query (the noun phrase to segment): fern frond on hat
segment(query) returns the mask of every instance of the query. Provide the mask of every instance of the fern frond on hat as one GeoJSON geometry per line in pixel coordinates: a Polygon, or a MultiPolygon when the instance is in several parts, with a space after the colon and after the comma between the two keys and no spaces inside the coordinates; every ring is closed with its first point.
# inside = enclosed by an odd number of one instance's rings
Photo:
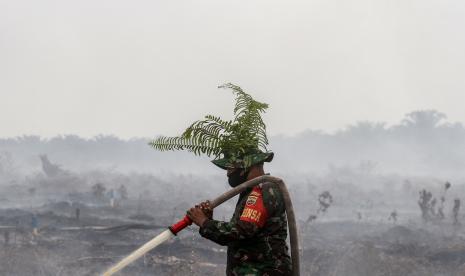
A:
{"type": "Polygon", "coordinates": [[[192,152],[197,155],[204,154],[210,157],[214,157],[213,163],[222,169],[235,168],[247,168],[253,165],[265,162],[271,162],[274,156],[273,152],[268,152],[266,147],[268,143],[266,132],[266,127],[261,116],[268,108],[268,104],[259,102],[255,100],[248,94],[243,91],[239,86],[230,83],[219,86],[219,88],[231,89],[235,97],[234,120],[224,120],[219,117],[211,115],[205,116],[204,120],[197,121],[192,124],[178,137],[169,137],[161,136],[149,143],[154,148],[161,151],[176,150],[186,150],[192,152]]]}

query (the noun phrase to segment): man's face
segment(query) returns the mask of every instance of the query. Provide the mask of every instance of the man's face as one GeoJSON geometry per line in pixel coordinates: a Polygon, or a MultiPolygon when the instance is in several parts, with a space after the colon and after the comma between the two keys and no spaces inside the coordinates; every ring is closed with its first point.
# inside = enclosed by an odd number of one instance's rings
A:
{"type": "Polygon", "coordinates": [[[247,177],[248,173],[243,169],[239,168],[228,168],[227,171],[228,183],[229,183],[231,187],[235,187],[247,181],[247,177]]]}

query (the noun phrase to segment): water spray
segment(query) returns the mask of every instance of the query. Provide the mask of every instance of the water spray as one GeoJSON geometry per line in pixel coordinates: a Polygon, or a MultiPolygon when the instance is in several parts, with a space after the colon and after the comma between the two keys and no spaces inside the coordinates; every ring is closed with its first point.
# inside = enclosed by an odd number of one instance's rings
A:
{"type": "MultiPolygon", "coordinates": [[[[298,243],[297,228],[292,202],[286,186],[281,179],[267,175],[264,175],[248,181],[224,193],[210,202],[211,208],[215,208],[231,198],[250,188],[263,183],[273,183],[279,188],[283,196],[287,217],[290,240],[292,267],[292,276],[300,276],[300,264],[298,243]]],[[[103,276],[110,276],[119,271],[142,256],[162,243],[168,240],[187,227],[192,224],[192,220],[187,215],[185,217],[151,240],[133,252],[103,274],[103,276]]]]}

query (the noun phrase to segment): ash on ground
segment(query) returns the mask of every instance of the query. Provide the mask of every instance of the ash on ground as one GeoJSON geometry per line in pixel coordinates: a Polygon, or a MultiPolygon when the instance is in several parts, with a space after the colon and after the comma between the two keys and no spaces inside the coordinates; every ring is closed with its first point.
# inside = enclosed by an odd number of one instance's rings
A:
{"type": "MultiPolygon", "coordinates": [[[[190,175],[171,175],[162,177],[146,174],[126,174],[96,171],[79,174],[64,170],[46,160],[43,173],[3,180],[1,187],[0,232],[0,275],[99,275],[182,217],[190,206],[206,199],[211,199],[228,189],[224,175],[203,177],[190,175]]],[[[299,222],[301,265],[301,275],[361,276],[402,275],[418,276],[465,275],[465,235],[463,211],[459,208],[465,188],[460,179],[449,182],[432,178],[419,178],[391,175],[352,175],[332,173],[321,177],[283,176],[289,187],[299,222]]],[[[225,275],[226,249],[200,237],[196,226],[191,226],[124,269],[117,275],[225,275]]],[[[215,219],[228,220],[235,206],[235,200],[230,200],[215,210],[215,219]]]]}

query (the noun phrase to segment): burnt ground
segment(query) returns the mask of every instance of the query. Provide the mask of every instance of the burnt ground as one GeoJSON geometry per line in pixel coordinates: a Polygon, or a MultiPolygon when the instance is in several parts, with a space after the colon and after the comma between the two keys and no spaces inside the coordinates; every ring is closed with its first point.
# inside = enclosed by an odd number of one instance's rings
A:
{"type": "MultiPolygon", "coordinates": [[[[108,207],[79,205],[81,216],[78,221],[72,214],[76,207],[66,202],[58,202],[34,209],[40,223],[39,236],[33,237],[30,222],[33,213],[27,209],[0,209],[0,223],[3,227],[0,238],[0,275],[98,275],[144,243],[165,229],[163,225],[170,225],[174,218],[165,214],[159,217],[144,215],[135,216],[130,206],[112,208],[108,207]],[[135,223],[142,224],[150,229],[132,229],[94,230],[90,226],[121,226],[135,223]]],[[[447,223],[425,224],[411,220],[403,221],[398,224],[365,220],[356,221],[326,220],[322,219],[300,226],[302,275],[360,276],[385,275],[437,276],[442,275],[465,275],[465,233],[463,227],[447,223]]],[[[196,227],[191,227],[173,239],[160,246],[122,271],[117,275],[224,275],[225,265],[225,249],[199,237],[196,227]]]]}
{"type": "Polygon", "coordinates": [[[342,221],[343,222],[320,223],[309,227],[303,236],[304,242],[302,253],[304,275],[344,275],[348,276],[381,275],[407,275],[416,276],[465,275],[465,240],[463,234],[458,233],[459,229],[451,225],[421,225],[410,224],[406,225],[376,224],[371,223],[342,221]]]}
{"type": "MultiPolygon", "coordinates": [[[[155,224],[151,221],[128,219],[132,217],[151,218],[147,215],[125,216],[124,208],[94,207],[80,206],[81,212],[94,214],[90,216],[81,216],[78,221],[75,217],[65,214],[74,209],[66,201],[42,207],[36,215],[40,223],[38,236],[33,236],[30,224],[32,213],[28,211],[16,209],[6,209],[0,211],[0,224],[5,227],[1,231],[0,241],[0,275],[98,275],[162,231],[167,228],[155,224]],[[110,228],[118,225],[143,225],[145,229],[141,229],[110,228]],[[109,230],[100,230],[95,227],[110,227],[109,230]],[[124,219],[117,219],[118,215],[124,219]],[[5,225],[11,226],[6,229],[5,225]]],[[[214,275],[221,274],[225,268],[223,264],[225,253],[224,249],[208,243],[202,243],[192,228],[161,245],[126,269],[118,275],[204,275],[208,273],[214,275]]]]}

